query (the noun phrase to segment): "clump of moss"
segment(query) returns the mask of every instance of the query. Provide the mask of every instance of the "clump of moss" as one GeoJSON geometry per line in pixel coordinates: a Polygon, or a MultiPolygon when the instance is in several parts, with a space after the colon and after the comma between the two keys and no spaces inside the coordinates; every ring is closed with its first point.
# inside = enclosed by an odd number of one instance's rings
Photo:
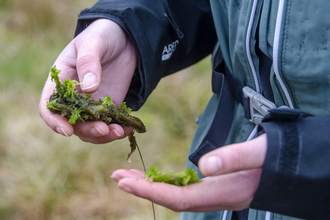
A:
{"type": "MultiPolygon", "coordinates": [[[[70,124],[75,124],[79,120],[83,122],[88,121],[102,121],[108,124],[114,123],[128,127],[132,127],[139,133],[143,133],[147,131],[142,121],[137,117],[130,115],[131,109],[127,107],[125,101],[119,106],[112,104],[112,99],[108,96],[101,100],[96,101],[91,98],[91,94],[82,95],[75,90],[76,86],[81,84],[75,80],[66,79],[61,83],[58,76],[61,71],[56,68],[54,65],[50,70],[51,74],[51,80],[56,83],[56,89],[51,95],[47,104],[47,108],[52,112],[68,118],[70,124]]],[[[129,136],[131,151],[128,156],[127,160],[129,160],[130,155],[134,152],[137,146],[136,140],[134,136],[134,130],[129,136]]]]}
{"type": "Polygon", "coordinates": [[[193,183],[201,182],[201,181],[197,176],[197,172],[192,169],[188,169],[184,171],[177,173],[173,173],[172,171],[168,172],[164,172],[160,171],[160,169],[155,167],[151,165],[150,169],[145,173],[145,177],[154,182],[162,182],[178,186],[186,186],[193,183]]]}

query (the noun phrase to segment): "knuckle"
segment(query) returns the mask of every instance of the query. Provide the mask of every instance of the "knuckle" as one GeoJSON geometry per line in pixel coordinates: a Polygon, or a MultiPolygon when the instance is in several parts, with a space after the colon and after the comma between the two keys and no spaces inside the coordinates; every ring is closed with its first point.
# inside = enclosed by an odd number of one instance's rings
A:
{"type": "Polygon", "coordinates": [[[176,200],[175,204],[174,202],[171,209],[176,212],[180,212],[187,211],[191,210],[191,209],[193,206],[193,200],[186,196],[188,195],[185,191],[186,188],[184,187],[182,187],[180,195],[176,200]]]}
{"type": "Polygon", "coordinates": [[[181,212],[190,210],[191,206],[192,207],[190,202],[187,199],[183,198],[181,199],[176,203],[174,205],[172,209],[173,211],[177,212],[181,212]]]}
{"type": "Polygon", "coordinates": [[[95,56],[89,53],[85,54],[78,58],[76,62],[77,67],[81,68],[88,67],[90,63],[94,60],[95,60],[95,56]]]}

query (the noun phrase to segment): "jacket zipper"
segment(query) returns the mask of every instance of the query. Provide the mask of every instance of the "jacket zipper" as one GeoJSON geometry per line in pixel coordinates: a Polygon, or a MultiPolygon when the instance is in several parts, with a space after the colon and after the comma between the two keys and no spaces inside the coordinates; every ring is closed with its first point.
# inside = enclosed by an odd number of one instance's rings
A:
{"type": "Polygon", "coordinates": [[[282,23],[284,8],[284,6],[285,0],[280,0],[279,3],[277,16],[275,29],[275,33],[273,47],[273,59],[274,71],[277,79],[283,91],[288,102],[290,108],[294,108],[293,103],[289,94],[288,90],[285,85],[280,75],[279,70],[279,66],[278,68],[279,62],[278,58],[279,52],[279,46],[280,38],[282,23]]]}

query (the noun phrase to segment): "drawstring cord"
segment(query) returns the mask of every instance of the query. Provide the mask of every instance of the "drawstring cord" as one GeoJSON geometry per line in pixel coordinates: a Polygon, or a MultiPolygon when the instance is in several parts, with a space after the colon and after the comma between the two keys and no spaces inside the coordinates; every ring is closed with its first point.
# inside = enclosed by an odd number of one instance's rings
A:
{"type": "Polygon", "coordinates": [[[183,38],[184,36],[184,35],[180,30],[178,26],[175,22],[170,11],[169,6],[166,0],[163,0],[165,11],[164,15],[169,21],[172,26],[176,31],[177,34],[179,38],[183,38]]]}

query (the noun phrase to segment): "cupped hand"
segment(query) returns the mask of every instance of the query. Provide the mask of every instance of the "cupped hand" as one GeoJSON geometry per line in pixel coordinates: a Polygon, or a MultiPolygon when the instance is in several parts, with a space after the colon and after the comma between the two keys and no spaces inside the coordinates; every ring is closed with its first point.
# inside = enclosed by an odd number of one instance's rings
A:
{"type": "MultiPolygon", "coordinates": [[[[65,48],[56,60],[54,64],[61,72],[59,75],[61,82],[65,79],[78,80],[81,84],[78,92],[91,93],[94,101],[109,95],[112,99],[114,104],[119,105],[125,98],[135,70],[137,61],[135,48],[125,34],[122,28],[118,25],[110,20],[104,19],[98,19],[91,24],[65,47],[65,48]]],[[[70,136],[74,134],[84,141],[95,143],[106,143],[127,136],[132,130],[132,128],[126,128],[116,124],[107,125],[101,121],[91,122],[77,123],[73,126],[69,124],[67,119],[51,112],[46,108],[47,102],[55,89],[55,83],[51,82],[50,77],[48,75],[41,97],[39,105],[39,113],[47,125],[56,132],[65,136],[70,136]]]]}
{"type": "Polygon", "coordinates": [[[243,143],[230,145],[213,151],[205,155],[200,159],[199,166],[201,173],[206,177],[202,179],[202,182],[182,187],[167,184],[163,183],[151,182],[144,178],[144,172],[137,170],[117,170],[112,174],[112,178],[117,181],[120,189],[133,194],[139,197],[147,199],[175,211],[181,211],[202,212],[218,210],[241,210],[248,207],[251,203],[258,186],[266,153],[267,145],[267,139],[265,133],[259,137],[251,141],[243,143]]]}

